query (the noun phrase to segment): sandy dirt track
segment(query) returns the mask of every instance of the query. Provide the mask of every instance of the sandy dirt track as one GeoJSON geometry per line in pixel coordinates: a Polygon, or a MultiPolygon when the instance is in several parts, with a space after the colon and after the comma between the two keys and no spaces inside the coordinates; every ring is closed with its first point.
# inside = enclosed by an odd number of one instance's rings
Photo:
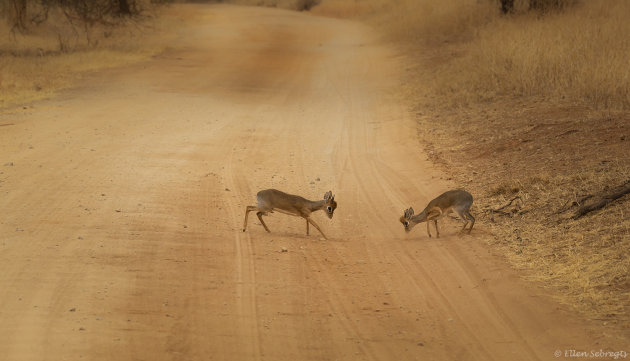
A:
{"type": "Polygon", "coordinates": [[[96,74],[83,86],[55,99],[0,113],[0,360],[557,360],[555,350],[622,350],[629,345],[627,333],[584,321],[550,299],[539,287],[524,282],[485,246],[483,224],[478,223],[471,236],[456,236],[460,224],[450,220],[441,224],[442,237],[429,239],[422,224],[407,236],[397,220],[406,206],[421,209],[431,198],[452,186],[425,158],[418,143],[414,122],[397,96],[396,87],[401,65],[391,50],[379,44],[370,29],[356,23],[270,9],[194,5],[173,7],[191,19],[168,51],[149,62],[105,74],[96,74]],[[273,187],[319,200],[331,189],[340,203],[332,220],[317,212],[313,217],[331,239],[324,242],[313,228],[307,237],[303,220],[276,213],[266,219],[273,233],[266,233],[254,216],[246,233],[241,232],[245,206],[254,204],[257,190],[273,187]]]}

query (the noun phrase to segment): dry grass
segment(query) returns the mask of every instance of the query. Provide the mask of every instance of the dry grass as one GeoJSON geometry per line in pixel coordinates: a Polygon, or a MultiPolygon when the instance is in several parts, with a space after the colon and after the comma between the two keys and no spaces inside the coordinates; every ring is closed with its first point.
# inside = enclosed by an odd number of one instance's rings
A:
{"type": "Polygon", "coordinates": [[[0,19],[0,85],[0,107],[6,107],[52,96],[61,90],[70,87],[87,72],[120,66],[143,60],[162,50],[162,46],[157,42],[147,41],[146,32],[160,32],[167,36],[165,29],[170,27],[172,19],[147,18],[140,22],[121,24],[114,28],[95,25],[88,29],[83,28],[77,29],[51,14],[51,19],[46,23],[30,29],[24,33],[11,33],[9,26],[0,19]]]}
{"type": "Polygon", "coordinates": [[[450,93],[449,97],[458,102],[477,101],[501,95],[540,95],[556,100],[566,100],[577,103],[585,103],[601,109],[630,109],[630,43],[627,38],[630,34],[630,1],[592,1],[558,14],[552,14],[542,17],[535,14],[498,18],[480,30],[476,39],[464,48],[465,55],[447,67],[449,75],[444,77],[439,87],[450,93]]]}
{"type": "Polygon", "coordinates": [[[497,235],[492,244],[526,275],[552,289],[560,301],[571,305],[588,317],[624,327],[630,326],[630,216],[630,196],[626,196],[597,211],[576,220],[571,218],[575,208],[561,212],[568,202],[615,187],[630,179],[630,63],[630,21],[630,2],[619,0],[593,0],[543,15],[522,12],[506,17],[500,16],[498,2],[492,10],[488,2],[445,0],[438,4],[428,0],[389,2],[383,1],[328,0],[313,11],[328,15],[357,17],[373,24],[387,41],[395,42],[409,58],[404,90],[418,118],[420,134],[430,158],[447,172],[458,186],[468,189],[476,196],[475,207],[481,224],[497,235]],[[523,200],[523,206],[510,216],[493,215],[487,210],[501,206],[518,194],[523,200]]]}
{"type": "Polygon", "coordinates": [[[460,38],[470,39],[478,26],[488,21],[493,13],[490,2],[482,2],[455,0],[445,0],[438,2],[426,0],[413,1],[407,0],[393,2],[386,0],[371,0],[367,1],[359,0],[325,0],[313,9],[314,13],[327,16],[359,18],[367,21],[379,29],[383,30],[385,39],[396,42],[400,45],[411,48],[428,43],[439,43],[460,38]]]}
{"type": "MultiPolygon", "coordinates": [[[[585,115],[582,108],[539,105],[515,116],[504,108],[492,114],[487,114],[487,121],[499,125],[502,118],[513,128],[473,130],[480,125],[465,126],[454,137],[467,140],[465,144],[454,146],[452,139],[431,139],[436,144],[440,144],[440,155],[451,172],[456,172],[456,181],[477,193],[477,211],[496,209],[518,194],[522,197],[524,206],[510,217],[483,213],[481,217],[497,237],[495,244],[517,266],[528,271],[528,277],[555,289],[562,301],[573,305],[591,317],[628,324],[628,308],[630,297],[630,232],[626,208],[630,205],[628,198],[618,200],[602,210],[576,220],[572,219],[576,209],[567,205],[590,194],[596,194],[619,185],[630,178],[630,161],[623,151],[628,147],[624,135],[630,133],[630,118],[625,114],[603,116],[595,114],[585,115]],[[483,137],[476,143],[474,135],[483,137]]],[[[478,109],[472,116],[476,117],[484,111],[478,109]]],[[[454,116],[446,122],[456,122],[458,118],[454,116]]]]}
{"type": "MultiPolygon", "coordinates": [[[[526,176],[518,179],[519,194],[525,198],[524,207],[511,218],[495,217],[497,223],[489,222],[494,233],[498,236],[496,246],[502,248],[512,263],[523,269],[529,270],[528,278],[540,281],[558,292],[561,301],[575,306],[592,318],[608,320],[628,326],[628,301],[630,297],[630,280],[627,275],[630,270],[630,245],[628,223],[623,217],[628,205],[628,200],[615,203],[600,211],[576,220],[570,219],[569,213],[561,214],[557,213],[566,203],[577,199],[576,194],[596,193],[605,188],[619,183],[619,177],[627,177],[628,164],[610,172],[616,175],[603,177],[592,169],[578,171],[569,176],[546,174],[542,176],[526,176]]],[[[497,205],[505,203],[506,196],[502,195],[483,195],[480,200],[487,205],[497,205]]]]}
{"type": "MultiPolygon", "coordinates": [[[[630,35],[630,2],[621,0],[595,0],[580,2],[574,6],[567,6],[563,12],[545,14],[520,12],[508,17],[500,16],[498,2],[458,0],[443,0],[438,3],[427,0],[393,2],[384,0],[359,1],[355,0],[327,0],[313,9],[315,13],[330,16],[361,18],[370,22],[382,31],[386,40],[395,42],[424,60],[421,65],[426,67],[426,58],[437,55],[436,63],[443,65],[430,69],[442,73],[433,80],[431,89],[452,106],[482,101],[505,95],[530,96],[544,96],[554,100],[588,104],[603,109],[630,110],[630,43],[627,39],[630,35]],[[435,50],[428,47],[439,47],[439,54],[434,54],[435,50]]],[[[522,9],[524,2],[516,0],[517,6],[522,9]]]]}

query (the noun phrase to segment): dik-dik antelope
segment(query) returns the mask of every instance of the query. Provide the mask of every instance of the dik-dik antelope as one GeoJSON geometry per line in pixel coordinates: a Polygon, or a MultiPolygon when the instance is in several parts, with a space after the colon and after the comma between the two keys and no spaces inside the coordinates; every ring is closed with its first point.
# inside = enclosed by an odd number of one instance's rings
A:
{"type": "Polygon", "coordinates": [[[430,221],[434,222],[438,239],[439,237],[439,232],[437,220],[445,216],[450,213],[455,212],[465,223],[461,231],[462,233],[470,221],[472,222],[466,233],[470,233],[475,222],[475,218],[470,214],[469,210],[473,203],[473,198],[471,194],[464,190],[452,190],[444,193],[432,200],[420,214],[415,215],[412,207],[404,211],[404,215],[400,217],[400,221],[403,225],[406,232],[409,232],[416,224],[427,221],[427,232],[429,237],[431,237],[430,226],[430,221]]]}
{"type": "Polygon", "coordinates": [[[326,240],[327,238],[320,228],[310,217],[312,212],[320,210],[324,210],[331,220],[334,212],[337,207],[337,204],[331,191],[326,192],[323,200],[315,201],[308,200],[299,196],[285,193],[275,189],[266,189],[257,193],[257,206],[247,206],[246,208],[243,232],[246,231],[248,215],[250,211],[257,211],[257,215],[262,225],[267,232],[271,232],[263,220],[262,216],[276,211],[290,215],[301,217],[306,220],[306,234],[309,235],[309,223],[313,225],[322,235],[326,240]]]}

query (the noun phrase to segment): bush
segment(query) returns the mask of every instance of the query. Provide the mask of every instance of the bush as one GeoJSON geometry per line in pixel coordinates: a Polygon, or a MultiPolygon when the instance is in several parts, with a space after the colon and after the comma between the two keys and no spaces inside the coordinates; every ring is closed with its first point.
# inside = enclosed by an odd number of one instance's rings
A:
{"type": "Polygon", "coordinates": [[[529,0],[529,6],[530,10],[535,10],[544,13],[552,11],[557,11],[562,10],[577,3],[577,0],[529,0]]]}
{"type": "Polygon", "coordinates": [[[312,8],[320,3],[320,0],[298,0],[297,4],[296,5],[296,10],[301,11],[308,11],[312,8]]]}
{"type": "Polygon", "coordinates": [[[581,102],[600,108],[611,109],[630,109],[630,69],[627,62],[630,57],[630,44],[627,40],[630,33],[630,23],[626,20],[630,11],[630,2],[602,0],[592,2],[558,14],[541,17],[526,15],[513,18],[499,19],[481,30],[476,40],[466,46],[465,56],[444,69],[445,74],[449,74],[444,86],[463,96],[530,95],[581,102]]]}
{"type": "Polygon", "coordinates": [[[79,23],[91,25],[96,23],[107,24],[115,23],[117,19],[128,17],[137,16],[150,6],[153,1],[147,0],[41,0],[37,1],[17,0],[0,0],[0,14],[9,24],[13,32],[18,31],[24,31],[34,25],[38,25],[47,20],[50,12],[53,10],[58,10],[64,15],[69,22],[74,24],[79,23]]]}

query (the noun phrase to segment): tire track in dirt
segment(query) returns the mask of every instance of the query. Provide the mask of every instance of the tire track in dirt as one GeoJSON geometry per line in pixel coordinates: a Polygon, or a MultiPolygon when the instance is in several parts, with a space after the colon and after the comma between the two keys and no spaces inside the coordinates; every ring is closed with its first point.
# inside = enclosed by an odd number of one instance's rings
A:
{"type": "Polygon", "coordinates": [[[455,336],[464,344],[470,345],[467,350],[468,356],[478,360],[494,360],[493,352],[484,347],[485,343],[475,335],[475,329],[468,326],[466,319],[468,315],[462,315],[442,291],[440,285],[438,285],[428,271],[424,267],[418,266],[416,261],[409,258],[407,254],[402,253],[396,256],[400,265],[408,274],[416,288],[423,291],[432,304],[431,308],[434,310],[439,310],[439,314],[453,316],[448,318],[448,322],[456,322],[462,325],[455,336]]]}
{"type": "MultiPolygon", "coordinates": [[[[361,331],[361,327],[351,320],[351,306],[347,306],[347,296],[341,293],[337,290],[342,289],[339,277],[331,274],[335,271],[330,267],[330,263],[326,263],[322,260],[320,255],[314,255],[308,259],[314,262],[314,266],[311,266],[311,269],[323,270],[319,274],[319,283],[325,285],[328,291],[327,296],[327,302],[336,322],[343,328],[345,339],[353,342],[360,352],[354,352],[354,356],[366,358],[370,360],[376,360],[380,359],[376,354],[369,342],[365,342],[365,337],[361,331]]],[[[341,263],[338,258],[333,263],[341,263]]],[[[327,257],[332,256],[327,252],[327,257]]]]}
{"type": "MultiPolygon", "coordinates": [[[[396,273],[405,274],[417,290],[422,290],[425,300],[431,300],[429,307],[433,310],[439,310],[437,314],[452,315],[448,322],[456,322],[461,325],[457,331],[457,337],[463,344],[476,345],[467,349],[468,357],[480,360],[503,359],[502,355],[497,357],[496,353],[484,346],[486,342],[479,338],[476,331],[481,320],[472,318],[470,314],[464,313],[456,306],[442,290],[426,267],[418,263],[418,260],[414,259],[402,248],[392,244],[389,249],[395,256],[396,262],[401,271],[396,273]]],[[[371,161],[359,168],[369,171],[369,176],[362,177],[358,180],[360,189],[365,190],[369,189],[371,194],[380,193],[387,195],[384,199],[379,199],[380,202],[372,201],[367,209],[372,210],[382,208],[383,203],[398,203],[406,196],[392,190],[397,183],[408,181],[387,167],[381,169],[380,162],[371,161]]],[[[461,266],[459,259],[465,259],[464,254],[459,258],[447,257],[451,255],[443,252],[432,252],[425,256],[434,261],[439,260],[439,267],[432,267],[433,271],[440,269],[447,269],[455,275],[466,275],[467,271],[461,266]]],[[[514,340],[520,339],[524,340],[514,328],[512,323],[505,319],[505,314],[495,302],[487,302],[484,306],[492,306],[487,315],[495,313],[501,316],[495,322],[496,334],[500,334],[508,330],[508,334],[515,334],[514,340]]],[[[524,348],[520,355],[536,355],[526,341],[521,341],[524,348]]],[[[448,235],[440,238],[440,242],[456,242],[461,240],[448,235]]],[[[380,212],[370,212],[372,217],[370,223],[381,219],[380,212]]],[[[381,222],[378,228],[384,229],[391,228],[392,222],[381,222]]],[[[442,233],[452,233],[453,229],[445,228],[442,221],[442,233]]],[[[463,284],[469,284],[475,280],[467,278],[459,282],[463,284]]],[[[490,296],[485,293],[478,293],[486,300],[491,301],[490,296]]],[[[415,230],[417,238],[419,234],[424,235],[424,230],[415,230]]]]}
{"type": "MultiPolygon", "coordinates": [[[[375,141],[379,136],[376,132],[367,130],[372,116],[365,110],[370,108],[370,100],[361,98],[356,94],[350,93],[348,97],[344,98],[344,102],[351,110],[350,117],[344,122],[340,138],[334,151],[335,164],[341,165],[337,173],[343,174],[343,181],[347,182],[358,196],[354,198],[362,211],[362,215],[365,224],[370,224],[371,231],[369,234],[373,237],[368,237],[362,242],[372,242],[376,234],[383,237],[387,237],[381,230],[390,229],[393,222],[383,219],[384,205],[392,203],[385,200],[394,198],[399,201],[403,196],[394,196],[397,184],[404,180],[390,168],[383,171],[372,158],[377,148],[375,141]],[[350,174],[349,178],[345,178],[345,174],[350,174]],[[383,175],[389,173],[389,178],[383,175]]],[[[396,272],[405,274],[413,270],[409,262],[405,262],[401,257],[397,257],[397,262],[404,272],[396,272]]],[[[416,283],[418,290],[430,284],[433,297],[439,294],[437,285],[429,283],[425,282],[416,283]]],[[[334,304],[342,304],[343,296],[336,294],[331,299],[334,304]]],[[[352,235],[346,233],[345,237],[355,240],[365,238],[357,235],[355,230],[352,235]]],[[[335,284],[329,274],[324,282],[328,284],[335,284]]],[[[472,333],[468,330],[467,335],[476,341],[472,333]]],[[[489,356],[488,352],[484,350],[484,356],[489,356]]],[[[449,308],[441,313],[449,312],[449,308]]],[[[385,207],[391,209],[391,205],[385,207]]],[[[365,346],[362,351],[366,352],[365,346]]],[[[354,330],[358,335],[358,330],[354,330]]],[[[322,267],[321,263],[317,266],[322,267]]]]}
{"type": "MultiPolygon", "coordinates": [[[[385,209],[392,209],[392,204],[399,204],[409,197],[410,193],[431,195],[430,191],[412,186],[406,188],[403,194],[399,185],[413,182],[386,165],[395,163],[395,158],[384,161],[371,159],[368,155],[379,146],[374,140],[384,137],[388,140],[381,143],[393,144],[399,139],[394,132],[381,132],[368,130],[365,114],[357,111],[354,118],[361,118],[361,123],[351,118],[345,122],[340,141],[334,152],[339,172],[352,174],[349,178],[343,177],[343,181],[353,185],[359,195],[355,200],[361,200],[360,206],[365,224],[369,224],[372,230],[369,238],[362,241],[369,242],[382,237],[387,238],[389,233],[381,230],[391,230],[394,218],[386,222],[382,216],[385,209]]],[[[394,253],[399,274],[404,274],[411,279],[417,290],[422,289],[428,299],[433,300],[431,307],[435,310],[440,310],[440,314],[455,315],[453,321],[461,325],[457,331],[457,337],[462,344],[477,345],[466,350],[468,355],[480,360],[491,359],[502,359],[505,355],[499,354],[488,348],[487,343],[476,331],[481,320],[468,314],[462,314],[457,305],[453,304],[425,268],[418,264],[417,260],[410,258],[404,248],[394,245],[387,250],[394,253]]],[[[496,313],[500,316],[487,320],[494,324],[494,334],[500,334],[507,331],[516,340],[520,339],[520,355],[511,355],[517,359],[528,358],[536,354],[525,338],[524,339],[503,311],[488,293],[478,292],[485,301],[484,307],[490,306],[490,311],[486,315],[496,313]]],[[[465,270],[456,258],[444,259],[445,252],[433,253],[430,257],[437,255],[441,261],[437,269],[448,269],[456,274],[466,274],[465,270]],[[450,268],[458,265],[459,271],[450,268]]],[[[352,96],[344,100],[353,109],[366,109],[365,105],[353,107],[352,96]]],[[[352,235],[346,234],[345,237],[356,240],[361,238],[354,231],[352,235]]],[[[415,157],[407,157],[410,164],[423,162],[413,161],[415,157]]],[[[443,238],[442,242],[455,241],[452,237],[443,238]]],[[[463,284],[468,284],[474,280],[466,279],[463,284]]],[[[465,255],[459,256],[465,259],[465,255]]]]}
{"type": "Polygon", "coordinates": [[[256,293],[256,265],[253,258],[254,250],[250,233],[242,233],[242,228],[238,221],[243,214],[244,207],[233,199],[244,199],[244,193],[241,189],[248,189],[246,179],[243,174],[236,174],[234,169],[235,159],[235,151],[233,147],[226,159],[225,168],[223,176],[226,188],[230,190],[230,195],[224,200],[228,214],[234,239],[235,257],[234,263],[235,267],[236,298],[238,313],[237,320],[240,335],[244,336],[242,340],[248,343],[247,347],[250,351],[252,357],[257,360],[261,359],[260,329],[256,293]]]}
{"type": "MultiPolygon", "coordinates": [[[[357,149],[350,152],[350,158],[359,159],[362,164],[357,167],[362,173],[362,177],[357,177],[354,181],[361,192],[366,195],[363,199],[364,206],[363,208],[370,217],[369,223],[374,229],[372,235],[378,234],[378,238],[387,237],[387,232],[382,232],[392,228],[394,216],[389,223],[383,220],[383,205],[389,204],[393,198],[398,204],[404,196],[396,192],[396,184],[403,182],[410,182],[390,168],[381,168],[378,162],[360,156],[377,145],[370,141],[368,136],[359,137],[366,142],[356,141],[347,143],[356,145],[357,149]],[[375,193],[385,197],[374,197],[375,193]],[[352,155],[353,151],[356,155],[352,155]]],[[[400,271],[394,273],[406,275],[417,290],[421,290],[425,300],[430,300],[430,307],[434,310],[439,310],[438,314],[449,315],[457,315],[458,321],[462,319],[456,309],[441,291],[439,286],[421,265],[399,247],[392,245],[396,266],[400,271]]],[[[464,328],[460,329],[457,337],[464,343],[475,345],[485,344],[475,336],[475,332],[463,322],[464,328]]],[[[491,352],[483,348],[478,351],[481,355],[474,359],[487,360],[493,359],[491,352]]],[[[367,133],[365,125],[359,132],[355,127],[353,134],[360,134],[367,133]]],[[[367,238],[366,242],[374,241],[374,239],[367,238]]]]}

